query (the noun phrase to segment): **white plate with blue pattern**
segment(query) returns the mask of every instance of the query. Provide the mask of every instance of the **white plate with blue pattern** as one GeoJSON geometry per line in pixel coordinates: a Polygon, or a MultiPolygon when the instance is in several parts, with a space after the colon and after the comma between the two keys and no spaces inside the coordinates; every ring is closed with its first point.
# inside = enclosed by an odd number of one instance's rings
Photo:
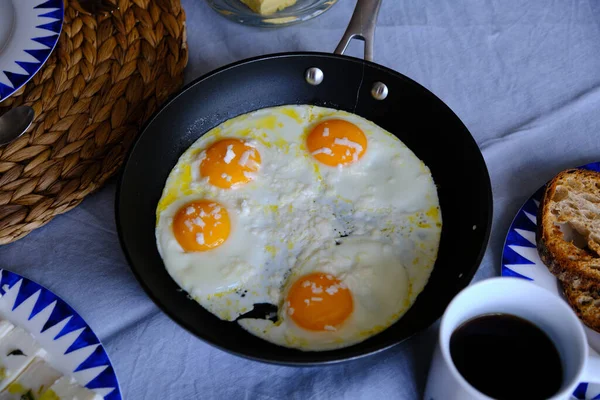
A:
{"type": "MultiPolygon", "coordinates": [[[[530,197],[520,209],[511,225],[503,248],[502,265],[502,276],[516,277],[529,280],[542,287],[554,293],[564,299],[562,291],[557,280],[548,270],[539,257],[536,246],[537,214],[541,199],[547,186],[544,185],[530,197]]],[[[600,399],[600,384],[593,384],[584,382],[579,385],[573,394],[573,399],[600,399]]],[[[591,350],[600,353],[600,334],[584,326],[591,350]]],[[[592,170],[600,172],[600,162],[585,165],[578,168],[592,170]]]]}
{"type": "Polygon", "coordinates": [[[98,338],[82,318],[65,302],[46,288],[15,273],[5,270],[0,270],[0,317],[28,331],[48,353],[52,366],[65,375],[73,377],[79,384],[103,396],[105,400],[122,400],[121,393],[116,375],[108,356],[98,338]]]}
{"type": "Polygon", "coordinates": [[[41,68],[58,42],[64,17],[64,9],[63,0],[0,0],[0,102],[9,97],[32,78],[41,68]]]}

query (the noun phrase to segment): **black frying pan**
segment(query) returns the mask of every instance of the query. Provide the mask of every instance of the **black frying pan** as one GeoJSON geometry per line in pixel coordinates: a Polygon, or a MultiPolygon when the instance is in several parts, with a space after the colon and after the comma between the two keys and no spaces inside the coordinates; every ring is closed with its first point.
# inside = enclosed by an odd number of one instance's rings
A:
{"type": "Polygon", "coordinates": [[[118,188],[116,203],[117,225],[122,246],[133,271],[142,286],[155,303],[176,322],[203,340],[231,353],[262,361],[299,365],[330,363],[360,357],[395,345],[427,327],[439,318],[452,298],[469,283],[478,267],[487,245],[492,219],[492,194],[486,165],[475,141],[456,115],[439,99],[426,89],[403,75],[371,62],[373,33],[380,0],[359,0],[350,25],[335,55],[318,53],[293,53],[269,55],[243,61],[222,68],[192,82],[163,106],[149,122],[130,151],[118,188]],[[167,177],[182,153],[203,134],[226,120],[259,109],[287,104],[310,104],[348,111],[368,119],[397,136],[430,168],[438,190],[443,219],[443,226],[438,258],[429,282],[407,314],[386,330],[362,343],[334,351],[306,352],[277,346],[247,333],[237,323],[222,321],[185,295],[168,274],[157,251],[155,240],[155,209],[167,177]],[[365,40],[365,60],[348,57],[341,54],[353,36],[365,40]],[[319,77],[312,68],[318,68],[323,74],[323,81],[318,85],[319,77]],[[385,89],[378,82],[385,84],[388,93],[384,100],[385,89]]]}

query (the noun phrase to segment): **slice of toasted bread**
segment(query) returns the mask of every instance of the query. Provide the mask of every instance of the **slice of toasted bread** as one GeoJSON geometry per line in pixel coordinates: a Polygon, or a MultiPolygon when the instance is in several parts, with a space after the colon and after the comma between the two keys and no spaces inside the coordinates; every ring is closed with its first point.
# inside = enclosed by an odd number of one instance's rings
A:
{"type": "Polygon", "coordinates": [[[572,285],[562,283],[563,289],[568,302],[572,308],[586,325],[595,331],[600,332],[600,286],[590,284],[582,285],[575,287],[572,285]]]}
{"type": "Polygon", "coordinates": [[[538,216],[537,246],[540,257],[552,273],[561,281],[576,288],[582,285],[600,285],[600,173],[587,170],[571,169],[559,173],[548,185],[541,203],[538,216]]]}

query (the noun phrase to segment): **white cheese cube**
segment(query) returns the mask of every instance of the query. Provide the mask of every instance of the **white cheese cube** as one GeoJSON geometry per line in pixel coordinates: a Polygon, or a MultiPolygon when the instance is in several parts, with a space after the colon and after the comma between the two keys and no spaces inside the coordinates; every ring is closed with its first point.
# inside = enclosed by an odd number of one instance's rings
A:
{"type": "Polygon", "coordinates": [[[31,400],[36,400],[40,399],[42,395],[57,379],[61,377],[61,373],[53,368],[42,359],[36,357],[30,365],[11,383],[0,394],[0,400],[20,400],[24,398],[31,400]]]}
{"type": "Polygon", "coordinates": [[[19,327],[15,327],[4,336],[0,338],[0,391],[2,390],[20,374],[31,362],[35,357],[43,355],[44,351],[30,334],[19,327]]]}
{"type": "Polygon", "coordinates": [[[47,391],[43,393],[39,400],[102,400],[102,397],[94,392],[86,388],[81,386],[72,378],[63,376],[54,383],[47,391]]]}
{"type": "Polygon", "coordinates": [[[0,338],[4,337],[7,334],[14,328],[14,325],[11,323],[5,320],[0,320],[0,338]]]}

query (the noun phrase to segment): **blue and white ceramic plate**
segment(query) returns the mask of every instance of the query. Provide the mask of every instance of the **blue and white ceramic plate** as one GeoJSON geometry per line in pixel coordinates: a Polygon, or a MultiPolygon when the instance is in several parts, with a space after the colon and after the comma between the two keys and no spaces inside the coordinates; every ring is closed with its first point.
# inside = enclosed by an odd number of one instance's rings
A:
{"type": "Polygon", "coordinates": [[[28,331],[48,353],[52,366],[67,376],[71,376],[81,385],[101,395],[107,400],[118,400],[122,398],[116,375],[107,354],[99,340],[92,330],[80,316],[65,302],[46,288],[15,273],[5,270],[0,270],[0,317],[28,331]]]}
{"type": "Polygon", "coordinates": [[[41,68],[48,58],[58,41],[62,26],[64,15],[64,9],[63,0],[0,0],[0,102],[10,96],[33,77],[41,68]]]}
{"type": "MultiPolygon", "coordinates": [[[[546,188],[545,184],[530,197],[518,212],[509,229],[503,250],[502,265],[502,276],[508,276],[521,278],[529,280],[563,298],[563,293],[556,278],[550,273],[539,257],[535,240],[537,225],[537,214],[541,199],[546,188]]],[[[600,399],[600,384],[581,383],[573,394],[574,399],[600,399]]],[[[600,353],[600,334],[584,326],[591,350],[600,353]]],[[[585,165],[579,168],[592,170],[600,172],[600,162],[585,165]]]]}

